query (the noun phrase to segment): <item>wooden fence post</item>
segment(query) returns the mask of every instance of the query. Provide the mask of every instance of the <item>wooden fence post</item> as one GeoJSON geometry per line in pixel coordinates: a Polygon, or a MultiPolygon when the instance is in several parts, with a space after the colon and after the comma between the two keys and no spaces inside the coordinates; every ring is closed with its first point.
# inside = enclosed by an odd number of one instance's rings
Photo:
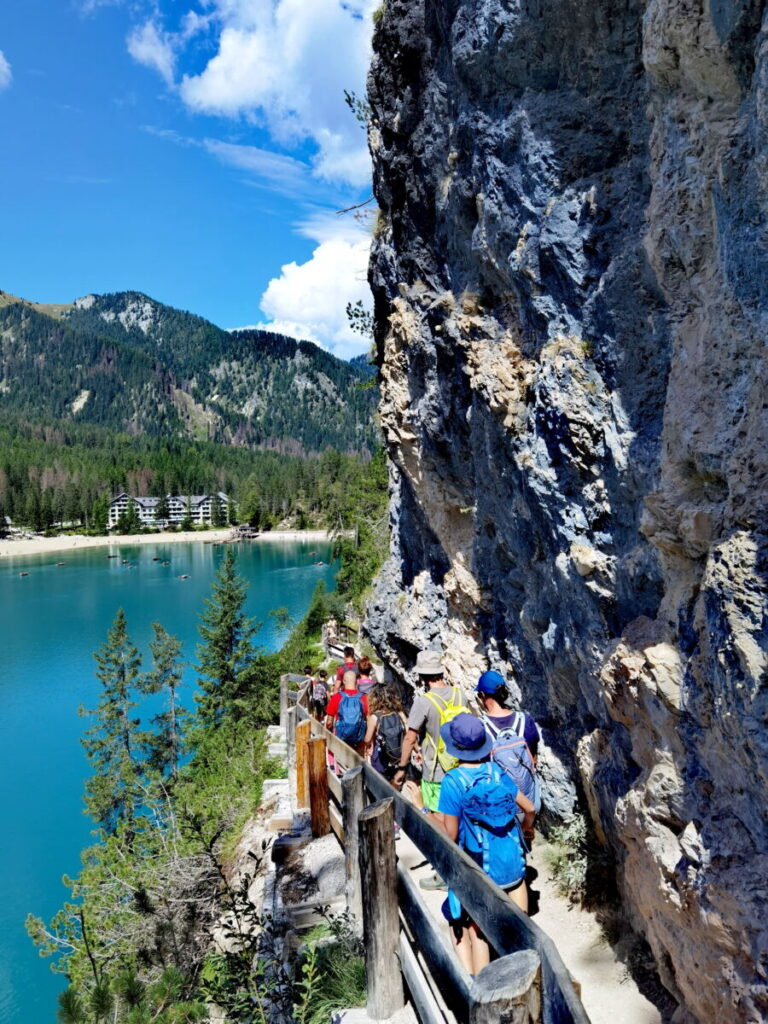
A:
{"type": "Polygon", "coordinates": [[[363,925],[362,912],[362,896],[359,853],[359,816],[364,808],[364,780],[362,767],[358,765],[345,773],[341,780],[343,823],[345,842],[346,891],[347,908],[354,920],[354,926],[357,933],[362,934],[363,925]]]}
{"type": "Polygon", "coordinates": [[[288,697],[288,679],[284,674],[280,679],[280,725],[287,730],[287,713],[289,704],[288,697]]]}
{"type": "Polygon", "coordinates": [[[366,968],[367,1002],[367,1015],[376,1020],[386,1019],[399,1011],[404,1005],[404,995],[399,953],[399,916],[394,829],[393,798],[389,798],[364,809],[359,816],[359,854],[361,875],[366,968]]]}
{"type": "Polygon", "coordinates": [[[501,1020],[507,1024],[538,1024],[541,1020],[541,963],[539,954],[533,950],[522,950],[493,961],[471,980],[469,992],[469,1024],[497,1024],[501,1020]]]}
{"type": "Polygon", "coordinates": [[[312,833],[315,838],[327,835],[331,829],[330,820],[326,757],[326,741],[322,738],[310,739],[308,744],[309,754],[309,801],[312,833]]]}
{"type": "Polygon", "coordinates": [[[290,706],[286,712],[286,743],[289,797],[291,806],[294,811],[297,809],[296,792],[296,723],[297,711],[295,706],[290,706]]]}
{"type": "Polygon", "coordinates": [[[296,800],[297,808],[308,808],[310,804],[309,759],[309,744],[311,733],[311,721],[305,720],[296,726],[295,740],[296,758],[296,800]]]}

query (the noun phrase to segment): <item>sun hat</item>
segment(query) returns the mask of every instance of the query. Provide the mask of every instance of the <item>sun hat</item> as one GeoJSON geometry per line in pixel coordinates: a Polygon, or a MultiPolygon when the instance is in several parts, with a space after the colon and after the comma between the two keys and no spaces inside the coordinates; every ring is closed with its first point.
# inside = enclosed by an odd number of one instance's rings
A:
{"type": "Polygon", "coordinates": [[[448,754],[457,758],[462,761],[481,761],[489,754],[493,746],[493,740],[487,733],[483,723],[470,713],[465,712],[455,716],[453,719],[441,726],[440,734],[448,754]]]}
{"type": "Polygon", "coordinates": [[[436,676],[443,675],[444,671],[441,656],[437,651],[427,650],[423,650],[418,652],[415,668],[415,672],[419,675],[436,676]]]}
{"type": "Polygon", "coordinates": [[[506,686],[506,682],[501,674],[493,669],[485,672],[480,676],[476,687],[476,691],[481,693],[490,694],[496,693],[500,688],[506,686]]]}

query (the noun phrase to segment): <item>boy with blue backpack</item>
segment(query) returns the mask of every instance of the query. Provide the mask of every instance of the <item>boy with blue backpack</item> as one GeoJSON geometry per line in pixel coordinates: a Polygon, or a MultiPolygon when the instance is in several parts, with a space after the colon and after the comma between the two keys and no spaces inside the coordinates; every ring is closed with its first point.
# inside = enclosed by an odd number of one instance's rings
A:
{"type": "Polygon", "coordinates": [[[495,670],[488,670],[479,677],[476,690],[483,711],[482,721],[492,742],[491,759],[509,776],[532,803],[537,814],[541,807],[541,784],[537,770],[538,746],[541,737],[538,727],[530,715],[522,711],[509,710],[510,693],[503,676],[495,670]]]}
{"type": "MultiPolygon", "coordinates": [[[[534,805],[518,788],[512,780],[490,757],[493,742],[479,719],[466,712],[458,715],[441,727],[441,736],[447,752],[458,760],[458,765],[447,773],[442,782],[437,816],[425,806],[419,788],[412,782],[405,783],[403,793],[426,814],[430,814],[435,825],[462,848],[494,881],[508,892],[513,902],[524,912],[528,910],[523,833],[531,833],[534,817],[534,805]]],[[[476,974],[490,962],[490,951],[487,941],[450,890],[442,909],[449,922],[459,958],[470,974],[476,974]]]]}
{"type": "Polygon", "coordinates": [[[368,713],[367,695],[359,693],[357,686],[357,671],[347,670],[342,675],[342,689],[331,696],[326,709],[325,727],[334,732],[337,737],[345,742],[359,753],[363,755],[368,713]]]}

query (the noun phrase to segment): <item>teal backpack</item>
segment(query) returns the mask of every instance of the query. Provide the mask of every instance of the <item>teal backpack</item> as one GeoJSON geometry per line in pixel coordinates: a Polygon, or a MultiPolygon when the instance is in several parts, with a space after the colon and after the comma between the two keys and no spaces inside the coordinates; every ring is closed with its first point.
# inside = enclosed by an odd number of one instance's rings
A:
{"type": "Polygon", "coordinates": [[[353,747],[364,739],[366,732],[366,720],[362,700],[362,696],[358,693],[352,695],[342,692],[342,694],[335,721],[335,735],[353,747]]]}
{"type": "Polygon", "coordinates": [[[516,799],[517,789],[507,778],[497,764],[490,762],[484,765],[485,771],[472,775],[462,768],[454,769],[453,774],[458,777],[465,791],[462,807],[462,818],[465,828],[470,831],[481,851],[483,869],[499,886],[508,886],[520,881],[525,875],[525,861],[521,839],[516,799]]]}

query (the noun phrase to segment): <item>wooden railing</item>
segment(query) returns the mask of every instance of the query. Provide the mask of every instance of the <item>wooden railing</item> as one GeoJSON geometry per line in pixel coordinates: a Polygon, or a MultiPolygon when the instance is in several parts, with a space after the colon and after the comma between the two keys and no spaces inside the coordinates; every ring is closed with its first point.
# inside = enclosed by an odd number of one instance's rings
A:
{"type": "Polygon", "coordinates": [[[307,687],[291,692],[291,684],[304,682],[301,676],[281,677],[281,722],[286,728],[289,762],[297,808],[309,808],[313,834],[319,836],[334,832],[345,851],[347,904],[354,918],[362,924],[365,942],[369,1016],[376,1020],[393,1015],[403,1004],[401,971],[422,1024],[443,1024],[452,1018],[472,1024],[503,1020],[512,1024],[590,1024],[573,982],[551,938],[513,904],[472,859],[420,813],[369,764],[310,715],[307,687]],[[473,978],[464,970],[439,923],[425,905],[420,890],[406,870],[396,862],[394,821],[447,882],[500,957],[473,978]],[[332,754],[333,769],[326,763],[332,754]]]}

